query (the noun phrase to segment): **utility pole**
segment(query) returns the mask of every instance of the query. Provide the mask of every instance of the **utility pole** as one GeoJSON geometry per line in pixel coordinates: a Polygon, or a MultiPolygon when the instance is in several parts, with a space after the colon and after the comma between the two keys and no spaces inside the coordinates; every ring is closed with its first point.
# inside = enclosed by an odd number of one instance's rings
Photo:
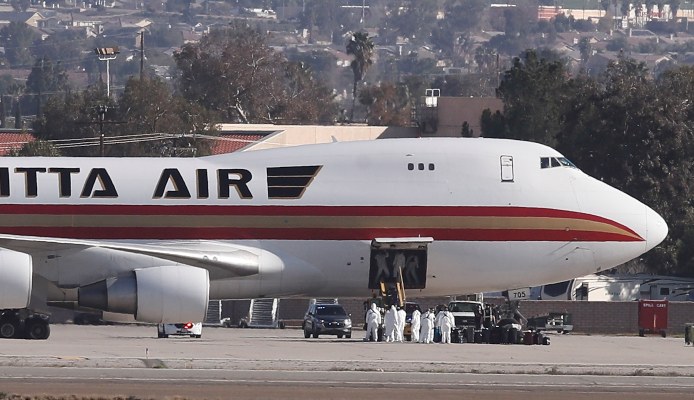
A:
{"type": "Polygon", "coordinates": [[[124,121],[106,121],[106,115],[109,109],[108,105],[103,104],[101,105],[95,105],[91,107],[91,110],[96,113],[97,118],[95,121],[92,117],[91,121],[77,122],[77,124],[92,125],[99,124],[99,155],[104,158],[105,154],[105,142],[104,125],[109,124],[120,124],[127,123],[124,121]]]}
{"type": "Polygon", "coordinates": [[[141,52],[140,63],[140,82],[143,82],[144,78],[144,30],[140,32],[140,48],[141,52]]]}
{"type": "Polygon", "coordinates": [[[99,123],[100,138],[99,142],[100,150],[100,157],[104,157],[105,153],[104,142],[104,135],[103,128],[105,117],[108,107],[104,105],[99,105],[101,106],[97,106],[97,110],[99,123]]]}
{"type": "Polygon", "coordinates": [[[362,0],[362,11],[361,20],[360,22],[362,25],[363,26],[365,18],[365,0],[362,0]]]}

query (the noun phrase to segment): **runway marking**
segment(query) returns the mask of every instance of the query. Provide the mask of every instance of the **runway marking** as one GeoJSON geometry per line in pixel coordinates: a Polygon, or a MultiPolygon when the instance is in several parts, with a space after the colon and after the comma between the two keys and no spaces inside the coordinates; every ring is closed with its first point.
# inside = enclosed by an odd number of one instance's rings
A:
{"type": "MultiPolygon", "coordinates": [[[[81,377],[55,377],[47,376],[15,377],[1,376],[0,381],[19,380],[41,380],[68,381],[72,382],[79,381],[107,381],[122,382],[120,381],[147,383],[169,383],[173,382],[182,383],[224,383],[249,384],[258,385],[262,384],[285,385],[290,384],[294,385],[333,386],[346,386],[359,385],[365,382],[361,380],[320,380],[244,379],[200,378],[157,378],[81,377]]],[[[542,388],[557,388],[557,383],[546,383],[524,382],[513,383],[482,381],[476,382],[388,382],[376,382],[370,381],[371,387],[403,387],[401,386],[431,388],[434,383],[436,388],[468,388],[492,385],[494,389],[505,388],[525,388],[529,387],[542,388]]],[[[600,382],[588,387],[599,389],[630,389],[673,390],[690,389],[694,387],[694,381],[692,385],[674,384],[670,382],[642,385],[644,384],[621,384],[617,382],[600,382]]],[[[587,382],[562,382],[560,387],[587,388],[587,382]]],[[[592,394],[596,391],[588,391],[592,394]]]]}

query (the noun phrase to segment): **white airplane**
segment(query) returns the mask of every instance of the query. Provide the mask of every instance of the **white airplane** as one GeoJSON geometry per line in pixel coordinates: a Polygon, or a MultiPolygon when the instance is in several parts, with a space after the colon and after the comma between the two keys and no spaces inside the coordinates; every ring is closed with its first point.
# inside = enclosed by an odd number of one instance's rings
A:
{"type": "MultiPolygon", "coordinates": [[[[667,224],[656,212],[633,198],[581,172],[555,150],[540,144],[509,140],[473,138],[430,138],[426,139],[394,139],[310,145],[196,158],[1,158],[0,167],[0,310],[39,310],[47,303],[61,302],[135,316],[136,320],[156,323],[203,320],[209,300],[291,296],[367,297],[380,281],[401,275],[411,294],[434,296],[520,288],[565,280],[614,267],[646,252],[666,238],[667,224]]],[[[0,337],[26,328],[30,336],[42,338],[48,328],[46,320],[5,312],[0,320],[0,337]]]]}

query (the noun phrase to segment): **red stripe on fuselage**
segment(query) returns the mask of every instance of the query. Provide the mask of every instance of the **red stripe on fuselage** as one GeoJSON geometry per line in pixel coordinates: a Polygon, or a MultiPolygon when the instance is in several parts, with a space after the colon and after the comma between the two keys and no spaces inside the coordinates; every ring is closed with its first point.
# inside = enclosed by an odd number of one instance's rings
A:
{"type": "Polygon", "coordinates": [[[154,228],[150,227],[136,228],[111,227],[107,228],[41,227],[18,227],[2,229],[4,234],[83,239],[136,239],[185,240],[189,239],[212,240],[243,240],[247,239],[268,240],[369,240],[379,237],[432,237],[436,240],[455,241],[544,241],[609,242],[637,242],[643,240],[634,237],[606,232],[522,229],[363,229],[259,228],[232,229],[228,228],[154,228]]]}
{"type": "Polygon", "coordinates": [[[11,214],[77,216],[121,215],[125,217],[150,216],[170,216],[173,220],[178,216],[312,216],[339,217],[458,217],[463,216],[486,217],[561,218],[598,222],[624,230],[625,234],[595,231],[544,229],[451,229],[432,227],[411,229],[405,228],[381,228],[375,227],[350,229],[300,228],[238,228],[192,227],[184,228],[172,226],[150,227],[24,227],[20,226],[0,228],[0,233],[52,237],[91,239],[199,239],[220,240],[229,239],[344,240],[369,240],[375,237],[396,237],[431,236],[438,240],[493,241],[619,241],[623,242],[642,241],[641,237],[628,227],[606,218],[579,212],[542,208],[520,207],[432,206],[272,206],[182,205],[0,205],[0,217],[11,214]]]}

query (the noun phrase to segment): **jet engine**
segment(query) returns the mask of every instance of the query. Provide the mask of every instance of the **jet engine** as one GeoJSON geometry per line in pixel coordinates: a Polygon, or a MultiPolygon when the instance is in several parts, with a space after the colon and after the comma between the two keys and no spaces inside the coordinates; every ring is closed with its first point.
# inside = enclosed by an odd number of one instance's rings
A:
{"type": "Polygon", "coordinates": [[[9,250],[0,250],[0,309],[19,309],[28,307],[31,296],[32,286],[32,258],[27,254],[9,250]]]}
{"type": "Polygon", "coordinates": [[[203,322],[206,314],[209,298],[209,276],[207,270],[178,264],[177,266],[165,266],[137,269],[125,275],[113,277],[80,287],[78,291],[78,306],[93,308],[105,311],[133,315],[137,321],[157,323],[203,322]]]}

